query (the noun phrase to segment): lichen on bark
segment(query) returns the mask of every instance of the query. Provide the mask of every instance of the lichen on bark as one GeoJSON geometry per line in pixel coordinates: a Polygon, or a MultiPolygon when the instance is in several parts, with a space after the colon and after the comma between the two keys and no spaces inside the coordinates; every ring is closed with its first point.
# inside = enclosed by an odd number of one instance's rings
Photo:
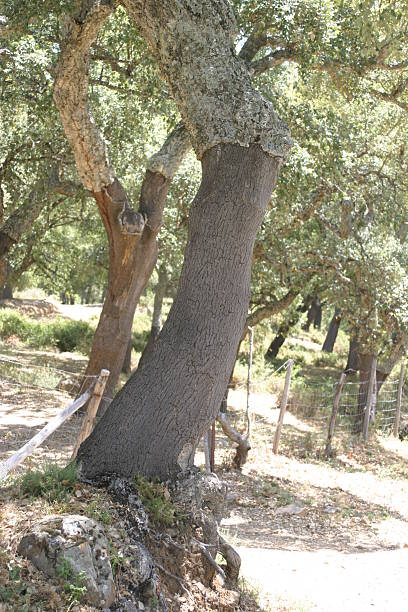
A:
{"type": "Polygon", "coordinates": [[[106,145],[89,109],[88,96],[90,48],[104,22],[116,6],[118,2],[107,2],[87,1],[82,3],[81,10],[75,19],[67,15],[64,19],[63,30],[63,38],[59,60],[55,70],[54,100],[59,112],[65,133],[74,154],[78,171],[85,188],[95,193],[99,192],[112,183],[115,175],[112,167],[109,162],[106,145]]]}
{"type": "Polygon", "coordinates": [[[158,172],[168,179],[172,179],[178,170],[183,159],[191,148],[191,138],[186,128],[183,123],[179,123],[169,135],[160,150],[151,157],[147,164],[147,170],[154,172],[158,172]]]}
{"type": "Polygon", "coordinates": [[[292,143],[288,127],[278,116],[271,103],[263,98],[252,86],[248,69],[245,63],[236,56],[234,46],[236,31],[235,20],[230,3],[225,0],[170,0],[164,3],[158,3],[154,0],[122,0],[130,17],[140,29],[155,57],[162,75],[168,82],[184,122],[191,135],[194,148],[199,158],[209,149],[220,143],[238,144],[245,147],[258,143],[265,152],[274,157],[285,158],[290,150],[292,143]]]}

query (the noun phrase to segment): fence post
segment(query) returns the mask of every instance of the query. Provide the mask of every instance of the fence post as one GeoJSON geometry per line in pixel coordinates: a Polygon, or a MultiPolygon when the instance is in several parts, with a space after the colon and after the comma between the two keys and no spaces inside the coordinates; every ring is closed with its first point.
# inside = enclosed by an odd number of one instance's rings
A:
{"type": "Polygon", "coordinates": [[[342,372],[335,393],[332,412],[329,425],[328,433],[327,442],[325,450],[325,457],[326,459],[330,457],[332,453],[331,443],[334,433],[336,419],[341,397],[342,390],[345,380],[346,376],[345,372],[342,372]]]}
{"type": "Polygon", "coordinates": [[[402,363],[401,365],[398,389],[396,412],[393,430],[394,437],[398,437],[401,411],[402,395],[404,379],[405,369],[405,363],[402,363]]]}
{"type": "Polygon", "coordinates": [[[211,472],[210,457],[210,430],[209,430],[204,434],[203,439],[204,448],[205,464],[206,472],[209,473],[211,472]]]}
{"type": "Polygon", "coordinates": [[[374,357],[371,366],[369,384],[368,389],[367,400],[364,414],[363,429],[363,440],[367,441],[368,437],[369,425],[371,409],[373,397],[373,393],[374,383],[376,375],[377,361],[377,357],[374,357]]]}
{"type": "Polygon", "coordinates": [[[215,471],[215,456],[216,436],[215,425],[215,421],[213,421],[210,432],[210,470],[213,474],[215,471]]]}
{"type": "Polygon", "coordinates": [[[247,408],[246,412],[247,420],[247,436],[249,439],[251,432],[251,428],[252,424],[250,408],[251,392],[250,386],[251,382],[251,374],[253,355],[253,351],[254,331],[253,327],[249,327],[248,329],[250,333],[249,348],[248,375],[247,373],[247,408]]]}
{"type": "Polygon", "coordinates": [[[289,359],[288,362],[286,372],[285,382],[283,394],[280,407],[280,411],[277,425],[274,438],[273,449],[273,453],[277,455],[280,440],[281,432],[288,399],[290,386],[292,369],[293,365],[293,360],[289,359]]]}
{"type": "Polygon", "coordinates": [[[5,461],[0,463],[0,481],[6,477],[9,471],[15,468],[41,444],[64,422],[90,399],[90,392],[86,391],[71,404],[63,410],[44,427],[30,440],[10,457],[5,461]]]}
{"type": "Polygon", "coordinates": [[[102,369],[94,387],[93,393],[89,401],[86,415],[83,420],[82,424],[73,453],[71,458],[72,460],[76,458],[79,448],[83,441],[90,435],[98,409],[110,372],[108,369],[102,369]]]}

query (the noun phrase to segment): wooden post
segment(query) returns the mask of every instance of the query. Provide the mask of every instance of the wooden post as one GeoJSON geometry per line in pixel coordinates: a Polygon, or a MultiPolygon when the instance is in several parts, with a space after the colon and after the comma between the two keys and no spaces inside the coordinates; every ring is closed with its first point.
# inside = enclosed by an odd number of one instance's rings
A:
{"type": "Polygon", "coordinates": [[[401,411],[402,395],[404,381],[405,367],[405,363],[402,363],[401,365],[399,381],[398,389],[397,402],[395,419],[394,423],[393,432],[394,437],[398,437],[401,411]]]}
{"type": "Polygon", "coordinates": [[[203,439],[204,446],[205,464],[206,472],[209,473],[211,472],[210,451],[210,431],[208,431],[204,434],[203,439]]]}
{"type": "Polygon", "coordinates": [[[76,411],[88,401],[91,396],[90,392],[88,390],[78,398],[71,404],[63,410],[55,417],[29,441],[8,459],[0,464],[0,480],[6,477],[7,474],[24,460],[28,456],[50,435],[76,411]]]}
{"type": "Polygon", "coordinates": [[[363,440],[367,441],[368,437],[370,416],[373,397],[373,393],[374,385],[376,374],[377,361],[377,357],[374,357],[371,366],[369,384],[368,388],[367,401],[364,414],[363,429],[363,440]]]}
{"type": "Polygon", "coordinates": [[[103,368],[96,382],[92,396],[89,402],[87,412],[83,420],[82,424],[73,453],[71,458],[72,460],[76,458],[79,448],[83,441],[90,435],[98,409],[110,372],[110,371],[103,368]]]}
{"type": "Polygon", "coordinates": [[[210,470],[211,472],[215,472],[215,420],[212,424],[210,435],[210,470]]]}
{"type": "Polygon", "coordinates": [[[273,446],[273,453],[277,455],[280,440],[281,432],[288,399],[290,386],[291,376],[293,364],[293,360],[289,359],[288,362],[286,372],[285,382],[283,394],[281,402],[280,409],[279,417],[275,433],[274,441],[273,446]]]}
{"type": "Polygon", "coordinates": [[[247,379],[247,409],[246,413],[247,419],[247,438],[249,439],[251,432],[252,421],[250,408],[251,392],[250,383],[251,385],[251,374],[253,355],[253,351],[254,331],[253,327],[248,327],[249,333],[250,331],[249,352],[248,370],[247,379]]]}
{"type": "Polygon", "coordinates": [[[332,453],[331,442],[334,434],[335,424],[341,396],[343,386],[345,381],[346,375],[343,371],[337,386],[334,398],[333,407],[329,425],[327,442],[325,450],[325,457],[328,458],[330,457],[332,453]]]}

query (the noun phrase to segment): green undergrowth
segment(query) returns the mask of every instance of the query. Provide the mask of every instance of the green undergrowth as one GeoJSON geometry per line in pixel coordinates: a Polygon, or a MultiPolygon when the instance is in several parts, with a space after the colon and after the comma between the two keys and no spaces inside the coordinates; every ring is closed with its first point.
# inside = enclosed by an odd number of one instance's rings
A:
{"type": "Polygon", "coordinates": [[[153,522],[157,524],[169,527],[173,526],[177,520],[175,507],[170,497],[170,493],[165,485],[159,481],[149,480],[139,475],[135,479],[135,484],[146,511],[153,522]]]}
{"type": "Polygon", "coordinates": [[[33,497],[43,497],[49,502],[63,502],[68,500],[72,493],[78,480],[76,463],[74,462],[62,468],[54,464],[49,464],[41,471],[35,471],[29,470],[23,475],[19,484],[20,493],[24,496],[33,497]]]}
{"type": "Polygon", "coordinates": [[[72,606],[80,604],[87,591],[86,582],[86,577],[83,571],[77,575],[73,570],[70,562],[67,558],[63,558],[57,568],[57,575],[63,582],[63,589],[66,594],[68,603],[72,606]]]}
{"type": "Polygon", "coordinates": [[[49,347],[57,349],[63,352],[71,352],[76,351],[85,354],[89,352],[95,328],[86,321],[78,321],[62,319],[58,319],[43,321],[36,320],[9,309],[0,309],[0,338],[6,340],[11,337],[16,337],[21,341],[34,348],[45,348],[49,347]]]}

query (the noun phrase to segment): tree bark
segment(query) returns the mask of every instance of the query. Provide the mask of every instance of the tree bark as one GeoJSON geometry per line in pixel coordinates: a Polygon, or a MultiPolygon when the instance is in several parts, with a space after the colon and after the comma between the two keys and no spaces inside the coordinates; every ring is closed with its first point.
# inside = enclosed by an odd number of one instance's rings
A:
{"type": "Polygon", "coordinates": [[[167,478],[186,466],[185,460],[217,414],[232,368],[248,309],[252,251],[256,233],[277,177],[279,165],[276,159],[267,155],[256,145],[246,149],[236,145],[219,145],[204,154],[202,184],[192,207],[189,225],[189,236],[178,293],[163,329],[146,360],[118,394],[90,437],[80,448],[79,457],[82,474],[90,478],[107,473],[119,473],[128,476],[139,473],[167,478]]]}
{"type": "Polygon", "coordinates": [[[317,297],[316,311],[313,323],[314,328],[319,330],[321,329],[322,315],[322,306],[320,301],[317,297]]]}
{"type": "Polygon", "coordinates": [[[279,299],[274,300],[256,309],[248,315],[245,324],[242,340],[244,339],[248,332],[249,327],[252,327],[258,324],[264,320],[272,317],[289,307],[298,295],[298,292],[290,290],[286,295],[279,299]]]}
{"type": "Polygon", "coordinates": [[[334,348],[340,326],[341,320],[340,310],[336,307],[334,314],[330,322],[326,337],[322,347],[322,351],[332,353],[334,348]]]}
{"type": "Polygon", "coordinates": [[[373,361],[376,357],[376,355],[372,353],[367,353],[359,352],[358,355],[359,383],[358,403],[357,410],[357,415],[355,418],[354,429],[355,433],[361,433],[362,431],[364,419],[364,412],[367,404],[369,383],[371,368],[373,361]]]}
{"type": "Polygon", "coordinates": [[[153,53],[162,74],[167,81],[202,165],[202,183],[190,211],[188,240],[178,291],[165,324],[143,366],[137,370],[115,398],[91,435],[80,448],[78,456],[81,475],[90,478],[112,473],[130,476],[138,473],[166,478],[187,467],[194,448],[217,414],[233,364],[248,310],[251,267],[254,241],[282,163],[292,144],[288,128],[278,117],[271,104],[252,88],[247,67],[233,52],[236,27],[231,5],[224,0],[169,0],[162,4],[154,0],[124,0],[123,4],[153,53]]]}
{"type": "Polygon", "coordinates": [[[75,157],[77,168],[85,188],[91,192],[96,200],[109,242],[109,270],[107,290],[100,319],[93,340],[86,376],[96,375],[102,368],[109,369],[110,374],[101,408],[102,413],[113,394],[119,378],[129,340],[135,310],[139,299],[153,271],[157,257],[157,235],[161,225],[163,209],[171,181],[187,151],[191,148],[189,136],[184,126],[177,126],[167,139],[161,150],[149,160],[141,191],[138,213],[131,208],[127,194],[117,177],[109,161],[105,142],[91,115],[88,103],[90,48],[106,19],[116,6],[117,2],[104,3],[84,1],[76,18],[67,18],[65,23],[64,38],[56,71],[54,87],[54,100],[59,111],[64,130],[75,157]]]}
{"type": "Polygon", "coordinates": [[[1,283],[1,272],[0,275],[0,293],[1,299],[13,299],[13,287],[10,281],[10,272],[11,272],[9,264],[6,264],[5,269],[5,273],[3,285],[1,283]]]}

